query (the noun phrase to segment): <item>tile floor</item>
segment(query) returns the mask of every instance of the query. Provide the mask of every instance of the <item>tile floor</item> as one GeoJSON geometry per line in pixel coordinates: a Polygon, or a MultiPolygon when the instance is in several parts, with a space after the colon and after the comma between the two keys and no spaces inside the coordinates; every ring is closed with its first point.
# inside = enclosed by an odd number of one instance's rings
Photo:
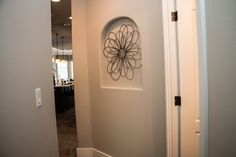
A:
{"type": "Polygon", "coordinates": [[[70,108],[70,109],[66,111],[63,113],[57,113],[57,127],[58,137],[59,147],[60,157],[76,157],[76,149],[78,144],[77,143],[77,134],[76,125],[75,114],[75,110],[74,108],[70,108]]]}

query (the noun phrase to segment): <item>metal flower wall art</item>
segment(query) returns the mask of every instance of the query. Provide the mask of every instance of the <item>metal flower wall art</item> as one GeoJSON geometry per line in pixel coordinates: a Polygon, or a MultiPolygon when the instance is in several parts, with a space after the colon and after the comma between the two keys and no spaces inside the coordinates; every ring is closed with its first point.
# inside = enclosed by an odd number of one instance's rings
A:
{"type": "Polygon", "coordinates": [[[107,72],[111,77],[114,81],[118,81],[121,77],[125,78],[129,80],[133,80],[134,76],[136,70],[142,67],[142,57],[140,45],[140,34],[138,30],[133,25],[129,24],[123,24],[116,30],[118,31],[110,32],[108,35],[105,40],[104,45],[103,53],[106,58],[107,62],[107,72]]]}

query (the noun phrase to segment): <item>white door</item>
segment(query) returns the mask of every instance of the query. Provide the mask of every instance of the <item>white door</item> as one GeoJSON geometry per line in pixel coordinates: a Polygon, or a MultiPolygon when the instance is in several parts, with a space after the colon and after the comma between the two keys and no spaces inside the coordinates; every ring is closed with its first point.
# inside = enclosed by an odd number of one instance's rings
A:
{"type": "Polygon", "coordinates": [[[195,0],[171,0],[164,3],[164,22],[166,53],[166,64],[167,106],[167,131],[168,157],[199,157],[200,122],[199,105],[199,73],[198,52],[197,29],[197,21],[196,17],[197,13],[196,4],[195,0]],[[181,104],[174,102],[177,100],[176,96],[181,96],[181,104]],[[166,16],[171,17],[165,20],[166,16]],[[174,14],[176,10],[178,15],[174,14]]]}
{"type": "Polygon", "coordinates": [[[177,0],[178,19],[178,44],[179,62],[178,60],[179,66],[179,91],[182,99],[182,103],[180,109],[180,126],[180,135],[180,157],[199,157],[199,147],[200,129],[199,125],[200,121],[199,110],[199,81],[198,58],[197,33],[196,4],[196,0],[177,0]]]}

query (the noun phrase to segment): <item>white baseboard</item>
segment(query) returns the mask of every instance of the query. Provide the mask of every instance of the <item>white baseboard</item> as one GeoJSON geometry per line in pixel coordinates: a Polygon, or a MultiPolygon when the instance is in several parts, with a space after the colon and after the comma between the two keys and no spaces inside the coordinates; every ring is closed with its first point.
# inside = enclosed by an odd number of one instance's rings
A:
{"type": "Polygon", "coordinates": [[[77,148],[77,157],[113,157],[96,149],[92,148],[77,148]]]}
{"type": "Polygon", "coordinates": [[[91,148],[77,148],[77,157],[93,157],[93,152],[91,148]]]}

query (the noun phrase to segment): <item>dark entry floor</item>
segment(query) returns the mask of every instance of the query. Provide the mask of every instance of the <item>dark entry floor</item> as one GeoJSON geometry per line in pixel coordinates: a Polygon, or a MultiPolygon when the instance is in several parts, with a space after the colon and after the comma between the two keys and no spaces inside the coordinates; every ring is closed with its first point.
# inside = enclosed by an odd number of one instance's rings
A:
{"type": "Polygon", "coordinates": [[[73,107],[62,113],[57,113],[57,127],[58,137],[59,147],[60,157],[76,157],[76,149],[78,144],[77,143],[77,132],[76,127],[75,112],[75,108],[73,107]]]}

